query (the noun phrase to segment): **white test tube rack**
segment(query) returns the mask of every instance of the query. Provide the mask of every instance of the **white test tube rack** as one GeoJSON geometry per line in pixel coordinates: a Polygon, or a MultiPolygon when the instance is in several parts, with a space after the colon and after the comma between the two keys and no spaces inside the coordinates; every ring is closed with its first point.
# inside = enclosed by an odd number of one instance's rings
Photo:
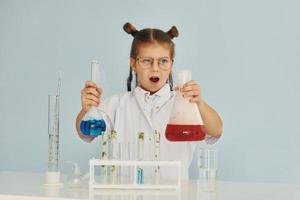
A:
{"type": "Polygon", "coordinates": [[[172,189],[179,190],[181,186],[181,162],[179,161],[138,161],[112,160],[90,159],[89,163],[90,171],[90,176],[89,185],[90,189],[97,189],[95,188],[104,189],[172,189]],[[149,166],[154,168],[158,166],[164,166],[177,168],[178,172],[177,175],[176,183],[172,184],[163,184],[159,183],[155,184],[138,184],[137,181],[137,173],[134,173],[134,177],[131,183],[121,184],[123,183],[99,183],[95,181],[95,167],[97,166],[112,166],[129,167],[133,167],[134,172],[136,172],[138,167],[145,166],[145,167],[149,166]]]}

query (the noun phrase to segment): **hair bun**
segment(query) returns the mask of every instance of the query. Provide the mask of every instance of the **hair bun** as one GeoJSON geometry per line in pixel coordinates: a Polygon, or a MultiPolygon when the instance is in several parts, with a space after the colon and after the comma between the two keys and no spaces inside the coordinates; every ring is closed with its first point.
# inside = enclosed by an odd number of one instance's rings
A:
{"type": "Polygon", "coordinates": [[[178,37],[179,33],[176,27],[177,26],[172,26],[171,28],[167,33],[171,38],[172,40],[174,37],[178,37]]]}
{"type": "Polygon", "coordinates": [[[123,28],[126,33],[130,34],[134,37],[138,31],[131,23],[128,22],[124,24],[123,28]]]}

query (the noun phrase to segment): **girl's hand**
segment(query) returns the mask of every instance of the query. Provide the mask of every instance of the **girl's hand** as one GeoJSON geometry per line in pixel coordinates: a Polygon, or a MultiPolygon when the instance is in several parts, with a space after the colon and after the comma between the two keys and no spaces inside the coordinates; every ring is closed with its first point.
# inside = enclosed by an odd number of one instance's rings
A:
{"type": "Polygon", "coordinates": [[[203,101],[202,98],[201,89],[197,81],[193,80],[190,81],[186,83],[180,88],[176,87],[175,90],[179,90],[182,94],[184,98],[188,98],[190,102],[194,103],[198,103],[196,104],[201,105],[203,101]]]}
{"type": "Polygon", "coordinates": [[[85,113],[86,112],[90,109],[91,106],[95,106],[95,107],[99,106],[100,100],[101,95],[103,91],[102,92],[102,88],[97,87],[97,85],[91,81],[86,81],[84,89],[81,90],[81,101],[82,109],[85,113]]]}

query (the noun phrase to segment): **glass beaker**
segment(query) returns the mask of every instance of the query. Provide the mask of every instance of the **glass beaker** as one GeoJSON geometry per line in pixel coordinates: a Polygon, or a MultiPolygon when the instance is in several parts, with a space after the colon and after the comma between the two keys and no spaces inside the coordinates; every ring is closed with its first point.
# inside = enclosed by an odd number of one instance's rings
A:
{"type": "Polygon", "coordinates": [[[58,164],[59,144],[59,96],[57,95],[49,95],[48,98],[48,133],[49,137],[48,154],[48,172],[58,172],[58,164]]]}
{"type": "MultiPolygon", "coordinates": [[[[189,100],[183,97],[180,91],[176,91],[176,94],[173,108],[170,119],[167,125],[165,134],[167,139],[170,141],[199,141],[205,139],[206,132],[201,115],[200,114],[197,104],[189,102],[189,100]]],[[[191,80],[192,75],[190,70],[180,70],[177,74],[177,86],[180,88],[187,82],[191,80]]]]}
{"type": "MultiPolygon", "coordinates": [[[[80,124],[80,130],[84,135],[88,135],[96,137],[97,136],[101,135],[105,132],[106,128],[106,126],[105,122],[103,118],[102,112],[98,107],[92,106],[83,118],[80,124]]],[[[100,75],[100,71],[98,62],[94,59],[91,63],[91,72],[92,82],[93,82],[98,86],[100,86],[99,79],[100,75]]]]}
{"type": "Polygon", "coordinates": [[[215,191],[216,189],[217,175],[217,153],[216,149],[207,147],[208,148],[198,148],[198,158],[197,162],[198,172],[198,179],[199,189],[203,191],[215,191]]]}

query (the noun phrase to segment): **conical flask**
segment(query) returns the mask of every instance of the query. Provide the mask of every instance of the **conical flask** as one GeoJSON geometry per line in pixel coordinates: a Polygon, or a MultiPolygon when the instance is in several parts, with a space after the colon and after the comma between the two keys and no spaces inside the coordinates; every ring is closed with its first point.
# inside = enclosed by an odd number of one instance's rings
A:
{"type": "MultiPolygon", "coordinates": [[[[192,103],[187,99],[183,97],[180,91],[176,91],[175,99],[171,116],[167,125],[165,134],[166,138],[170,141],[199,141],[205,139],[206,131],[203,122],[202,118],[199,111],[196,103],[192,103]]],[[[177,86],[180,88],[187,82],[191,80],[191,70],[180,70],[177,74],[177,86]]]]}
{"type": "MultiPolygon", "coordinates": [[[[105,132],[106,128],[106,126],[105,122],[103,118],[102,112],[98,107],[92,106],[83,118],[80,124],[80,131],[85,135],[93,136],[95,137],[101,135],[105,132]]],[[[98,62],[94,59],[91,63],[91,76],[92,82],[93,82],[98,86],[100,85],[99,80],[100,74],[100,70],[98,62]]]]}

